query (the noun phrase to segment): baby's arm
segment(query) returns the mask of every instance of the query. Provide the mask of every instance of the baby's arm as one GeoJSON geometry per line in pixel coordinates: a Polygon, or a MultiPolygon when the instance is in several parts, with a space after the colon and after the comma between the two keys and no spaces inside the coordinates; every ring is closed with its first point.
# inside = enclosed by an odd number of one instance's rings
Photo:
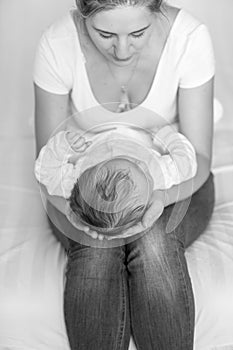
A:
{"type": "Polygon", "coordinates": [[[38,157],[35,163],[35,176],[39,182],[46,186],[47,190],[50,195],[54,195],[61,196],[65,198],[69,197],[72,189],[76,180],[75,175],[75,166],[69,162],[70,157],[76,153],[74,149],[70,145],[69,140],[69,132],[61,131],[51,138],[46,145],[42,148],[38,157]]]}
{"type": "Polygon", "coordinates": [[[166,126],[161,129],[155,134],[153,139],[153,143],[162,150],[163,154],[159,158],[159,165],[161,169],[163,177],[162,181],[165,189],[172,187],[172,186],[188,180],[195,176],[197,169],[197,165],[195,149],[185,136],[173,130],[171,126],[166,126]]]}

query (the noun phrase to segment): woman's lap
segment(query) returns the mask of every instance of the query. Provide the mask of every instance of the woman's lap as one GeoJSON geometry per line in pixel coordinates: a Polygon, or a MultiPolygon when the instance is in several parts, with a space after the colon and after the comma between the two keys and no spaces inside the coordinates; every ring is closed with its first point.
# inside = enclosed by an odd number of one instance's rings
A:
{"type": "MultiPolygon", "coordinates": [[[[69,312],[72,308],[72,301],[69,305],[70,292],[74,295],[74,285],[79,285],[80,296],[85,294],[87,287],[86,280],[89,281],[89,305],[85,311],[93,312],[93,305],[100,303],[111,309],[109,317],[105,315],[105,326],[118,334],[118,338],[111,337],[115,343],[119,344],[119,349],[125,349],[129,340],[129,318],[131,318],[131,324],[134,337],[139,348],[150,350],[151,343],[158,344],[159,338],[154,335],[156,329],[164,336],[159,348],[186,349],[192,348],[191,342],[193,337],[194,319],[194,305],[191,284],[184,255],[184,249],[200,236],[206,227],[212,214],[214,202],[214,189],[212,173],[205,184],[192,196],[191,200],[180,202],[180,205],[166,207],[163,214],[150,231],[144,234],[139,238],[119,247],[106,249],[93,248],[85,246],[70,240],[70,244],[68,264],[70,271],[67,275],[66,296],[66,318],[72,319],[75,313],[70,317],[69,312]],[[175,219],[180,219],[175,222],[175,230],[165,232],[174,207],[176,211],[175,219]],[[173,324],[173,331],[167,332],[167,323],[173,324]],[[124,323],[119,324],[123,314],[125,315],[124,323]],[[182,338],[182,342],[174,343],[177,338],[182,338]],[[80,268],[85,274],[80,278],[80,268]],[[93,270],[97,278],[93,279],[93,270]],[[174,313],[175,304],[178,311],[174,313]],[[116,305],[121,305],[122,307],[117,309],[116,305]],[[97,294],[104,298],[98,299],[97,294]],[[165,317],[162,310],[166,310],[165,317]],[[95,299],[90,303],[90,299],[90,298],[95,299]],[[122,297],[125,301],[122,305],[122,297]],[[156,323],[159,318],[160,322],[156,323]]],[[[99,336],[100,330],[96,330],[92,341],[99,336]]],[[[76,320],[84,333],[82,322],[76,320]]],[[[106,348],[108,348],[110,339],[106,338],[106,348]]],[[[78,307],[77,302],[80,297],[76,295],[76,307],[78,307]]],[[[88,303],[84,298],[81,303],[88,303]]],[[[73,326],[71,321],[69,328],[73,326]]],[[[110,334],[105,328],[106,334],[110,334]]],[[[78,338],[74,336],[73,341],[78,338]]]]}
{"type": "Polygon", "coordinates": [[[150,344],[150,339],[153,339],[154,330],[157,330],[164,340],[160,345],[160,349],[192,349],[192,345],[194,326],[194,302],[191,283],[184,253],[185,249],[197,239],[204,231],[207,226],[212,214],[214,205],[214,190],[213,175],[211,174],[208,179],[200,189],[189,199],[180,203],[165,208],[162,216],[158,219],[153,228],[138,240],[130,243],[126,246],[130,252],[127,263],[129,271],[129,293],[131,308],[131,320],[135,342],[139,344],[138,348],[142,348],[143,343],[150,344]],[[141,267],[138,262],[133,264],[132,256],[140,256],[141,267]],[[166,324],[173,324],[173,331],[167,331],[166,324]],[[149,315],[150,323],[145,326],[145,319],[149,315]],[[175,313],[175,304],[179,311],[175,313]],[[139,290],[144,288],[144,294],[139,290]],[[160,323],[155,323],[158,318],[160,323]],[[141,296],[147,295],[146,299],[141,296]],[[166,314],[162,310],[167,310],[166,314]],[[170,310],[168,305],[172,306],[170,310]]]}
{"type": "Polygon", "coordinates": [[[168,349],[191,350],[192,348],[194,324],[194,303],[191,284],[184,255],[184,250],[183,246],[177,238],[174,232],[164,234],[164,224],[154,225],[153,229],[140,239],[127,245],[127,260],[129,291],[130,309],[130,316],[133,336],[138,349],[145,349],[152,350],[157,347],[162,350],[168,349]],[[166,327],[170,324],[170,330],[166,327]]]}
{"type": "MultiPolygon", "coordinates": [[[[182,219],[175,229],[176,236],[183,242],[185,250],[189,246],[203,233],[207,226],[210,220],[213,211],[215,199],[214,183],[213,174],[211,173],[207,180],[203,185],[190,199],[177,203],[175,212],[172,215],[178,218],[178,222],[181,215],[185,207],[187,210],[182,219]]],[[[165,209],[165,215],[167,221],[171,216],[171,212],[173,208],[170,206],[165,209]]]]}
{"type": "Polygon", "coordinates": [[[64,309],[65,319],[69,341],[72,350],[90,350],[99,349],[103,350],[116,349],[128,349],[130,334],[129,303],[126,273],[126,269],[124,264],[125,256],[125,247],[120,247],[108,249],[90,248],[76,243],[75,249],[69,250],[69,257],[67,267],[67,279],[64,298],[64,309]]]}

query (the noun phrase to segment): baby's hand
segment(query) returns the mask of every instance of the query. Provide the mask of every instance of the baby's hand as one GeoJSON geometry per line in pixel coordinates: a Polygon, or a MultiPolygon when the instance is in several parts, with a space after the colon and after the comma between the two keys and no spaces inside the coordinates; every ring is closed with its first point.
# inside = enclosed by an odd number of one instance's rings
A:
{"type": "Polygon", "coordinates": [[[67,140],[73,151],[78,152],[83,152],[91,145],[91,141],[86,141],[85,138],[76,132],[72,131],[68,131],[66,134],[66,136],[67,140]]]}

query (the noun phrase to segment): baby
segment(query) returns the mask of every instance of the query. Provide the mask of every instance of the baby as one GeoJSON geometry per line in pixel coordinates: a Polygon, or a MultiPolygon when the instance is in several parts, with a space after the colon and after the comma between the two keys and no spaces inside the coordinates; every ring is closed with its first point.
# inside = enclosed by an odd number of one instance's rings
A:
{"type": "Polygon", "coordinates": [[[110,236],[122,232],[122,227],[127,228],[141,220],[147,208],[149,199],[154,190],[163,190],[192,178],[196,173],[197,168],[195,150],[189,141],[181,134],[176,132],[169,126],[164,127],[154,134],[145,130],[120,125],[116,126],[98,133],[85,135],[87,147],[83,154],[77,146],[77,141],[80,135],[73,131],[61,131],[51,138],[41,150],[35,165],[35,174],[38,181],[46,186],[47,190],[50,195],[62,196],[67,199],[70,209],[76,218],[97,231],[110,236]]]}

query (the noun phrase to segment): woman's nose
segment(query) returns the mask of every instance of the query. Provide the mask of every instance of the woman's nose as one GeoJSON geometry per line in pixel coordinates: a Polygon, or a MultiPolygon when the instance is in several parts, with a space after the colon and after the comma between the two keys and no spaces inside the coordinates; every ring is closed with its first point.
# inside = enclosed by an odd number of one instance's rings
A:
{"type": "Polygon", "coordinates": [[[120,38],[116,41],[114,49],[114,53],[115,55],[118,59],[122,59],[123,60],[129,58],[130,54],[130,43],[128,42],[128,38],[120,38]]]}

